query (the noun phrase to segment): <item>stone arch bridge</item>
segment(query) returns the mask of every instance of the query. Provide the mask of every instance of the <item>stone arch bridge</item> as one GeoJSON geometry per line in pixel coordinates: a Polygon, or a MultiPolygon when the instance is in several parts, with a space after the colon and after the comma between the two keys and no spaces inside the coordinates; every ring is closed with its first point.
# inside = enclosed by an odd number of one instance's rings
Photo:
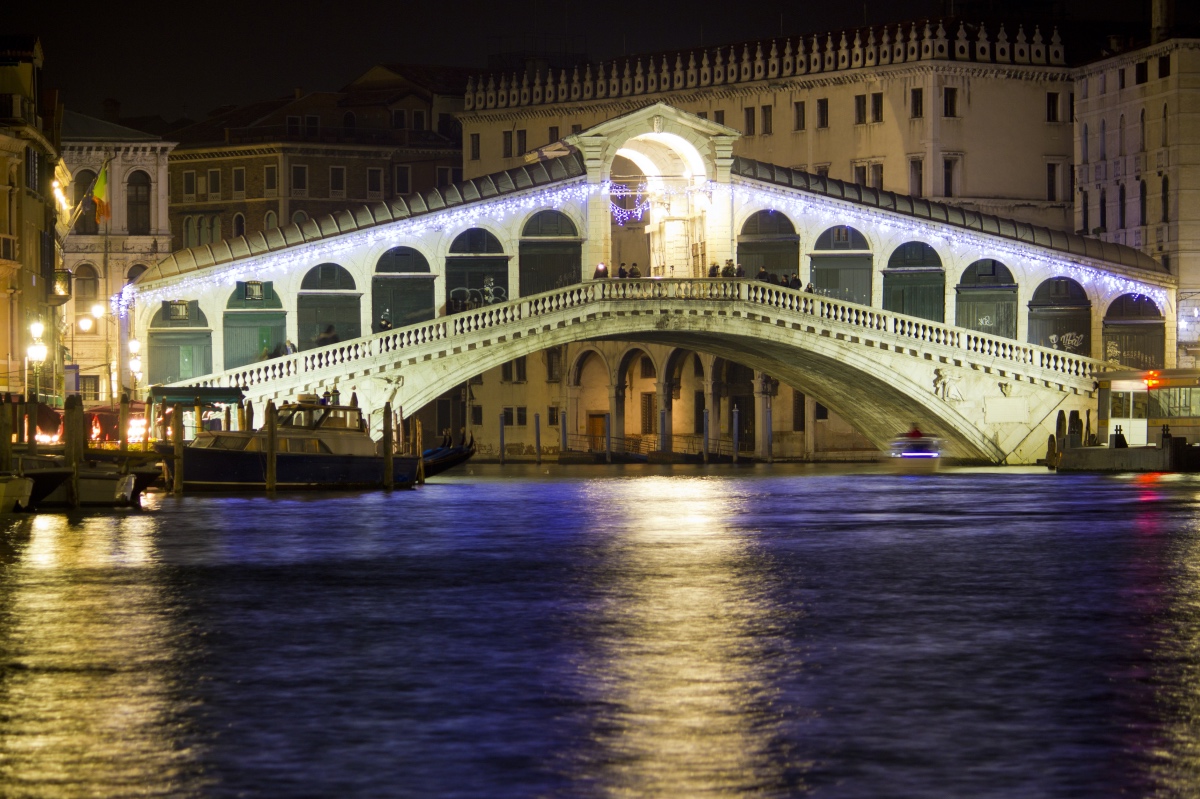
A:
{"type": "Polygon", "coordinates": [[[474,376],[520,356],[573,342],[603,339],[638,340],[706,352],[746,364],[811,395],[846,418],[879,447],[912,421],[946,438],[951,456],[971,461],[1001,464],[1028,464],[1041,457],[1059,411],[1085,411],[1095,405],[1094,376],[1107,367],[1104,362],[961,328],[750,280],[703,279],[691,280],[598,280],[210,375],[193,386],[243,386],[255,405],[337,388],[345,398],[353,392],[371,415],[373,429],[379,429],[383,404],[414,410],[474,376]]]}

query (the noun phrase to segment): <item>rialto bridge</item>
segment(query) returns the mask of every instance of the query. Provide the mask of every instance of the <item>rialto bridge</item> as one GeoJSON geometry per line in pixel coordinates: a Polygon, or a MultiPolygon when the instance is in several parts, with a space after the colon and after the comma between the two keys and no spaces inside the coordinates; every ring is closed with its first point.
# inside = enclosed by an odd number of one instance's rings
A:
{"type": "Polygon", "coordinates": [[[692,433],[701,407],[714,409],[719,429],[728,430],[729,363],[752,369],[759,430],[781,382],[837,413],[877,446],[912,421],[946,436],[957,456],[996,463],[1028,463],[1041,455],[1059,410],[1095,410],[1094,374],[1114,363],[1137,367],[1172,366],[1175,280],[1139,251],[731,156],[736,131],[658,103],[546,147],[525,167],[267,232],[178,252],[156,265],[115,299],[145,349],[149,382],[244,386],[256,402],[337,388],[373,411],[389,400],[409,414],[454,390],[488,412],[468,421],[497,432],[523,392],[538,394],[527,405],[547,408],[549,425],[583,436],[604,412],[619,433],[639,428],[692,433]],[[595,265],[641,262],[642,280],[596,279],[595,265]],[[752,279],[761,269],[812,285],[807,292],[752,279]],[[709,264],[742,263],[747,278],[709,277],[709,264]],[[638,361],[641,380],[652,379],[640,408],[631,407],[638,361]],[[525,376],[530,356],[546,363],[545,375],[525,376]],[[496,385],[474,385],[492,371],[502,375],[496,385]]]}

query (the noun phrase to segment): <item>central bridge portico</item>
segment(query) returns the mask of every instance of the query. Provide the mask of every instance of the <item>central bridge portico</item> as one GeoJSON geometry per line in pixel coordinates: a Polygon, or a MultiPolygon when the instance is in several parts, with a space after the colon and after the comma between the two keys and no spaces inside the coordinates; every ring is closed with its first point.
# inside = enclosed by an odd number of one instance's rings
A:
{"type": "Polygon", "coordinates": [[[1041,456],[1058,411],[1081,411],[1094,404],[1093,375],[1105,367],[1100,362],[816,296],[744,280],[602,280],[313,351],[207,377],[197,385],[240,385],[256,403],[337,389],[345,396],[354,391],[365,408],[378,409],[385,403],[416,409],[480,372],[523,355],[575,341],[602,338],[636,339],[714,353],[746,364],[814,394],[855,421],[879,447],[911,420],[946,436],[956,457],[995,463],[1029,463],[1041,456]]]}
{"type": "MultiPolygon", "coordinates": [[[[956,456],[989,462],[1025,463],[1041,456],[1058,411],[1094,409],[1093,376],[1108,360],[1142,367],[1172,356],[1175,279],[1137,251],[728,155],[736,131],[658,104],[569,137],[542,163],[256,235],[182,251],[157,264],[117,299],[135,335],[148,343],[149,383],[244,385],[257,401],[336,387],[374,412],[389,400],[409,413],[498,366],[552,347],[581,358],[581,341],[640,342],[715,356],[756,370],[765,381],[782,381],[834,410],[877,446],[914,421],[949,438],[956,456]],[[746,279],[710,278],[708,265],[728,259],[797,276],[813,294],[746,279]],[[594,279],[595,265],[637,246],[649,254],[643,280],[594,279]],[[325,347],[319,336],[328,326],[343,340],[325,347]],[[284,340],[299,343],[300,353],[282,355],[284,340]]],[[[609,408],[581,406],[578,368],[554,390],[569,433],[583,434],[584,410],[624,418],[624,366],[608,369],[609,408]]],[[[670,424],[672,376],[659,377],[659,406],[670,424]]],[[[522,380],[501,387],[508,397],[522,380]]]]}

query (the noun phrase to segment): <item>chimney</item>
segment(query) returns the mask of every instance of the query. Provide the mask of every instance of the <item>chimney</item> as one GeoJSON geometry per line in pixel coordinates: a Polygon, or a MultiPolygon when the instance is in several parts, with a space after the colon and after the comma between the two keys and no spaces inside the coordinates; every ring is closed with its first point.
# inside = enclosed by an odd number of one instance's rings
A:
{"type": "Polygon", "coordinates": [[[116,124],[120,124],[120,111],[121,105],[120,101],[112,98],[105,98],[102,103],[102,107],[103,119],[116,124]]]}
{"type": "Polygon", "coordinates": [[[1151,44],[1157,43],[1168,38],[1174,22],[1174,0],[1151,0],[1151,15],[1152,19],[1151,44]]]}

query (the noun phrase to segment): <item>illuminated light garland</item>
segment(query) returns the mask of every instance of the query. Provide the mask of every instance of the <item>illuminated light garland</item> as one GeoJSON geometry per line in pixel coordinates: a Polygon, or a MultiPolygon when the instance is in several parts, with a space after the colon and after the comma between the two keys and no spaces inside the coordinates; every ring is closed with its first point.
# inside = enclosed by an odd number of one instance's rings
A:
{"type": "Polygon", "coordinates": [[[377,224],[365,230],[352,231],[277,251],[199,269],[193,274],[178,279],[164,278],[141,287],[126,285],[111,301],[114,312],[124,319],[135,301],[151,304],[160,301],[194,295],[223,287],[232,290],[239,281],[260,280],[335,259],[346,252],[383,243],[398,246],[430,233],[475,226],[484,221],[501,221],[510,216],[522,216],[530,211],[562,207],[570,203],[579,203],[600,192],[603,186],[585,183],[586,178],[577,178],[573,182],[553,188],[544,187],[528,189],[516,194],[423,213],[416,217],[377,224]]]}
{"type": "Polygon", "coordinates": [[[711,199],[715,186],[710,180],[698,185],[689,185],[682,188],[676,188],[664,185],[649,191],[648,183],[641,183],[635,188],[623,184],[609,181],[602,184],[603,190],[610,195],[610,213],[615,222],[621,226],[633,219],[641,220],[646,212],[652,208],[654,197],[671,197],[696,194],[703,194],[711,199]],[[612,197],[634,197],[636,201],[633,208],[626,208],[612,201],[612,197]],[[642,199],[643,195],[647,195],[646,199],[642,199]]]}
{"type": "Polygon", "coordinates": [[[828,227],[856,222],[864,227],[885,228],[934,243],[940,242],[948,248],[963,246],[979,249],[989,254],[982,257],[1004,260],[999,254],[1038,264],[1047,272],[1046,278],[1069,277],[1100,296],[1119,296],[1125,294],[1150,297],[1163,310],[1170,308],[1168,289],[1051,255],[1048,249],[1024,244],[996,235],[969,230],[934,220],[918,220],[884,208],[865,209],[849,201],[840,201],[835,198],[791,193],[803,191],[755,185],[735,176],[733,185],[716,187],[719,192],[732,192],[734,200],[743,205],[757,203],[790,215],[795,219],[815,219],[828,227]]]}

